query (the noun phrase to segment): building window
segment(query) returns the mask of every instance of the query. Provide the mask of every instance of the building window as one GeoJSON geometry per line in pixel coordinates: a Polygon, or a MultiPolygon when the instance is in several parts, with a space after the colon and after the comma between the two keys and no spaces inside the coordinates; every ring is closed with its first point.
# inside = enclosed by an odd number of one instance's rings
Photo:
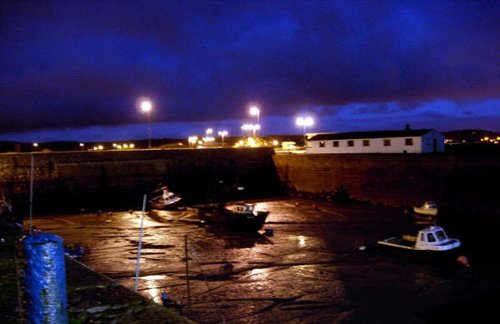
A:
{"type": "Polygon", "coordinates": [[[319,141],[319,146],[320,148],[324,148],[325,146],[325,142],[321,141],[320,143],[319,141]]]}
{"type": "Polygon", "coordinates": [[[352,140],[348,140],[347,145],[348,143],[348,147],[353,147],[354,145],[354,141],[352,140]]]}
{"type": "Polygon", "coordinates": [[[339,141],[333,141],[333,147],[339,147],[339,141]]]}
{"type": "Polygon", "coordinates": [[[389,139],[384,139],[383,141],[383,145],[386,146],[391,146],[391,140],[389,139]]]}
{"type": "Polygon", "coordinates": [[[406,138],[405,141],[405,145],[408,146],[413,146],[413,138],[406,138]]]}
{"type": "Polygon", "coordinates": [[[370,146],[370,141],[368,140],[363,140],[363,146],[366,147],[370,146]]]}

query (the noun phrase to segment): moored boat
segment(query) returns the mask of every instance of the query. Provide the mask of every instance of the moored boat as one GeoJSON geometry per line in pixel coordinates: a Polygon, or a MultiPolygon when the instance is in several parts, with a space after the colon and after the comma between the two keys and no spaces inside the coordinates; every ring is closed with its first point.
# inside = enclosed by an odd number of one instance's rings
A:
{"type": "Polygon", "coordinates": [[[227,205],[223,203],[202,206],[198,207],[198,213],[200,218],[208,224],[216,224],[221,225],[229,229],[243,231],[254,232],[260,230],[263,226],[270,211],[260,210],[256,210],[256,204],[252,203],[239,202],[234,204],[227,205]]]}
{"type": "Polygon", "coordinates": [[[455,238],[449,238],[442,227],[438,226],[430,226],[420,230],[416,236],[410,235],[395,236],[382,240],[376,241],[380,245],[405,250],[419,251],[444,252],[454,250],[460,247],[461,243],[459,239],[455,238]]]}
{"type": "Polygon", "coordinates": [[[413,207],[413,211],[417,214],[431,216],[436,216],[438,212],[438,207],[436,203],[432,201],[426,201],[420,206],[415,206],[413,207]]]}
{"type": "Polygon", "coordinates": [[[177,207],[182,198],[180,196],[169,190],[167,186],[164,186],[152,192],[149,202],[153,209],[171,209],[177,207]]]}

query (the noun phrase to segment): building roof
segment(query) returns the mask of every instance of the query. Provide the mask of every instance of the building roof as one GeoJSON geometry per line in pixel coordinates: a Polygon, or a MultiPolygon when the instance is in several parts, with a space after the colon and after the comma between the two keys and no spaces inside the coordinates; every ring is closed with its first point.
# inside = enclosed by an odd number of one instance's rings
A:
{"type": "Polygon", "coordinates": [[[309,141],[326,140],[358,139],[379,138],[406,137],[416,137],[424,135],[432,131],[432,129],[408,129],[404,130],[396,130],[374,131],[345,132],[343,133],[325,133],[317,134],[313,136],[308,139],[309,141]]]}

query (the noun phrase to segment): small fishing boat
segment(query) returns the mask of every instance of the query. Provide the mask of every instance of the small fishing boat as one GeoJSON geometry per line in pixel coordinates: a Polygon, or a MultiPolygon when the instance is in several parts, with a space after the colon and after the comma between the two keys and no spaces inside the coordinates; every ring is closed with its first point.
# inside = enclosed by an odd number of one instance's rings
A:
{"type": "Polygon", "coordinates": [[[438,207],[436,203],[432,201],[426,201],[420,206],[415,206],[413,207],[413,211],[417,214],[431,216],[436,216],[438,212],[438,207]]]}
{"type": "Polygon", "coordinates": [[[171,209],[177,207],[182,198],[178,195],[169,190],[167,186],[164,186],[156,190],[151,193],[151,198],[149,202],[153,209],[171,209]]]}
{"type": "Polygon", "coordinates": [[[420,230],[416,236],[409,235],[405,235],[398,237],[394,236],[386,239],[377,241],[379,245],[405,250],[420,251],[443,252],[454,250],[460,247],[461,243],[459,239],[455,238],[449,238],[442,227],[433,225],[420,230]]]}
{"type": "Polygon", "coordinates": [[[239,202],[237,203],[227,205],[223,203],[202,206],[198,207],[198,213],[200,218],[208,224],[215,224],[222,225],[230,229],[242,231],[253,232],[260,230],[264,224],[269,213],[269,211],[261,210],[256,210],[256,204],[252,203],[239,202]]]}

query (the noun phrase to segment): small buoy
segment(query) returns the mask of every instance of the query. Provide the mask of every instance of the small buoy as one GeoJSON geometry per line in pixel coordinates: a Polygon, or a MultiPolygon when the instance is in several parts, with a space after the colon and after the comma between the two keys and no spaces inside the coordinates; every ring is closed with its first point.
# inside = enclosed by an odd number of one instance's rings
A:
{"type": "Polygon", "coordinates": [[[367,246],[363,245],[359,247],[360,252],[361,251],[365,251],[366,249],[366,247],[367,246]]]}
{"type": "Polygon", "coordinates": [[[316,210],[318,209],[318,205],[316,203],[312,203],[312,208],[316,210]]]}
{"type": "Polygon", "coordinates": [[[297,200],[295,203],[296,208],[297,207],[299,206],[299,202],[297,200]]]}

